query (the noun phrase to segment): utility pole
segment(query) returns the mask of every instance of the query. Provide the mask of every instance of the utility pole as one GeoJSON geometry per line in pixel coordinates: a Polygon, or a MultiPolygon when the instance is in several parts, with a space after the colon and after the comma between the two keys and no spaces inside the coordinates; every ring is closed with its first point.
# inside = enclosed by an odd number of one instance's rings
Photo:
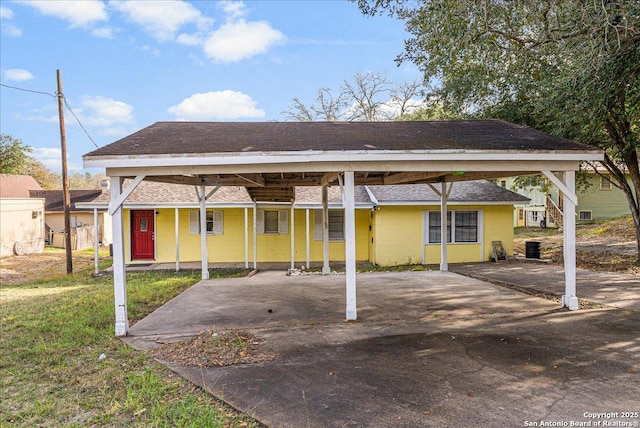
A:
{"type": "Polygon", "coordinates": [[[66,136],[64,116],[64,97],[62,87],[61,71],[57,69],[57,93],[60,131],[61,147],[62,169],[63,193],[65,236],[66,264],[66,270],[67,274],[73,274],[72,259],[71,236],[70,211],[70,201],[69,182],[67,168],[67,159],[66,136]]]}

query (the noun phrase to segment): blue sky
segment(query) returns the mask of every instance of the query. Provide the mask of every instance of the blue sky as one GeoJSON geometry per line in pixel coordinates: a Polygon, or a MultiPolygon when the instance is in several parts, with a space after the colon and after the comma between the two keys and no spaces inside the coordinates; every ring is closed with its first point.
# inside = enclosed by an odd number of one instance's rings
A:
{"type": "MultiPolygon", "coordinates": [[[[421,75],[414,66],[407,64],[397,67],[394,58],[403,51],[404,41],[408,36],[402,22],[385,16],[373,17],[362,16],[355,3],[343,1],[158,1],[1,1],[0,71],[2,84],[54,94],[56,90],[56,69],[61,69],[65,99],[97,145],[103,146],[158,121],[176,120],[229,121],[283,121],[292,98],[297,97],[305,103],[311,103],[319,88],[326,87],[337,91],[344,80],[350,80],[358,71],[384,74],[395,83],[420,80],[421,75]]],[[[0,130],[34,148],[34,156],[54,170],[60,170],[60,143],[56,98],[45,95],[15,90],[2,86],[0,90],[0,130]]],[[[82,172],[81,156],[96,148],[67,110],[65,115],[70,170],[82,172]]]]}

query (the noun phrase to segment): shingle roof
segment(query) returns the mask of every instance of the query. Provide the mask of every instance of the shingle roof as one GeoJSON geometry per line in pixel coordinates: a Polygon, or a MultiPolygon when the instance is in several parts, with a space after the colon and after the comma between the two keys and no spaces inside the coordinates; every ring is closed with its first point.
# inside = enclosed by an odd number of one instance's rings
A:
{"type": "MultiPolygon", "coordinates": [[[[453,183],[450,195],[448,200],[451,202],[526,202],[530,200],[523,196],[485,180],[480,180],[476,181],[458,182],[453,183]]],[[[411,185],[402,185],[368,186],[377,200],[381,203],[416,202],[414,201],[427,202],[439,202],[441,198],[426,184],[415,184],[411,185]]],[[[441,185],[435,183],[434,187],[439,190],[441,185]]]]}
{"type": "MultiPolygon", "coordinates": [[[[198,201],[194,186],[142,181],[126,200],[124,205],[163,205],[167,206],[176,205],[182,206],[189,205],[198,206],[198,201]]],[[[525,202],[530,199],[484,180],[453,183],[449,201],[477,203],[488,202],[525,202]]],[[[425,203],[439,203],[439,196],[425,184],[368,186],[378,202],[390,204],[404,202],[425,203]]],[[[244,187],[234,186],[223,186],[208,199],[208,204],[233,205],[247,205],[253,203],[244,187]]],[[[321,205],[321,187],[295,187],[295,204],[300,205],[321,205]]],[[[355,203],[361,205],[373,205],[372,201],[364,186],[355,186],[355,203]]],[[[340,186],[333,186],[328,189],[329,203],[342,203],[340,186]]],[[[100,195],[91,202],[95,204],[108,205],[110,201],[110,193],[100,195]]],[[[124,187],[128,186],[131,180],[125,180],[124,187]]],[[[206,187],[207,193],[213,189],[206,187]]]]}
{"type": "MultiPolygon", "coordinates": [[[[64,211],[63,192],[62,190],[32,190],[30,193],[30,197],[35,198],[45,198],[45,212],[60,212],[64,211]]],[[[70,190],[70,211],[76,211],[80,210],[76,206],[77,203],[88,202],[95,200],[102,193],[101,190],[70,190]]]]}
{"type": "Polygon", "coordinates": [[[0,174],[0,198],[30,198],[29,194],[30,190],[42,190],[41,186],[30,176],[26,175],[22,175],[0,174]]]}
{"type": "Polygon", "coordinates": [[[84,155],[84,159],[103,156],[131,156],[244,152],[310,151],[395,150],[449,150],[586,151],[597,150],[592,147],[526,127],[499,120],[476,120],[472,121],[446,121],[426,122],[422,121],[392,122],[158,122],[111,144],[84,155]]]}
{"type": "MultiPolygon", "coordinates": [[[[126,200],[125,204],[189,204],[198,205],[198,199],[194,186],[154,182],[148,181],[142,181],[126,200]]],[[[236,186],[222,186],[208,199],[208,203],[231,204],[250,204],[252,201],[244,187],[236,186]]],[[[110,193],[109,191],[99,196],[92,202],[109,205],[110,200],[110,193]]],[[[132,181],[126,179],[122,188],[126,188],[132,181]]],[[[214,187],[206,187],[207,195],[214,187]]]]}
{"type": "MultiPolygon", "coordinates": [[[[295,204],[321,204],[322,196],[321,197],[322,192],[321,187],[316,186],[310,187],[302,187],[300,186],[295,188],[295,204]]],[[[364,186],[355,186],[354,190],[355,202],[357,204],[371,204],[371,201],[366,191],[364,186]]],[[[342,203],[342,198],[340,188],[339,186],[333,186],[328,188],[328,203],[342,203]]]]}

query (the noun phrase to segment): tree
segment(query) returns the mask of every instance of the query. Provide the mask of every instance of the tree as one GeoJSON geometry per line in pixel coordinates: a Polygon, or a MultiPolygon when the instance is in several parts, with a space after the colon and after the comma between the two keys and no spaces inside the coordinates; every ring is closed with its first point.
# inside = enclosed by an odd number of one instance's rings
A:
{"type": "Polygon", "coordinates": [[[286,119],[294,121],[366,121],[395,120],[406,114],[413,113],[423,106],[422,97],[422,85],[418,82],[403,82],[395,86],[382,74],[371,72],[361,72],[355,74],[352,80],[344,80],[339,92],[336,94],[329,88],[324,87],[319,89],[312,104],[306,105],[297,97],[293,98],[289,110],[284,112],[286,119]]]}
{"type": "Polygon", "coordinates": [[[21,140],[13,138],[11,135],[5,134],[0,134],[0,173],[5,174],[22,174],[20,171],[28,160],[32,151],[32,148],[23,144],[21,140]]]}
{"type": "Polygon", "coordinates": [[[22,167],[18,172],[19,174],[31,176],[44,190],[54,190],[61,189],[62,185],[62,180],[60,175],[55,173],[50,170],[40,161],[32,157],[28,157],[28,158],[22,167]]]}
{"type": "MultiPolygon", "coordinates": [[[[461,0],[457,1],[357,0],[361,11],[367,14],[388,13],[404,21],[412,37],[405,42],[405,50],[397,60],[414,62],[422,71],[426,80],[435,86],[432,95],[437,97],[448,110],[476,116],[500,118],[527,125],[604,149],[605,157],[603,164],[613,183],[625,193],[634,222],[640,263],[640,168],[638,164],[638,152],[640,145],[640,1],[563,1],[549,0],[518,2],[461,0]]],[[[599,165],[590,165],[598,173],[599,165]]]]}

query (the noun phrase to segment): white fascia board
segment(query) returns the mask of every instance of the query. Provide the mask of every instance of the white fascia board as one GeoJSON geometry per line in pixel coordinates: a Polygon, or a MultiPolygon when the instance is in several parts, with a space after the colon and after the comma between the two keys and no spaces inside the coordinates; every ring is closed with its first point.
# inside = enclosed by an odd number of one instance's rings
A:
{"type": "MultiPolygon", "coordinates": [[[[151,209],[168,208],[191,209],[199,209],[199,203],[128,203],[124,202],[123,207],[127,209],[151,209]]],[[[254,203],[240,203],[236,204],[232,203],[207,203],[206,208],[252,208],[254,203]]]]}
{"type": "MultiPolygon", "coordinates": [[[[311,203],[305,202],[303,203],[294,203],[294,209],[322,209],[322,203],[311,203]]],[[[355,206],[356,209],[371,209],[374,205],[370,203],[356,203],[355,206]]],[[[342,203],[329,203],[328,206],[329,209],[343,209],[344,207],[342,203]]]]}
{"type": "Polygon", "coordinates": [[[108,203],[77,203],[76,202],[75,207],[79,209],[94,210],[92,209],[104,210],[108,209],[108,203]]]}
{"type": "Polygon", "coordinates": [[[217,164],[234,165],[256,165],[274,163],[338,162],[347,159],[351,162],[394,161],[435,161],[440,160],[463,161],[467,160],[472,161],[484,160],[491,161],[555,161],[603,161],[603,152],[595,150],[587,152],[565,151],[495,151],[473,150],[412,150],[402,151],[380,150],[375,152],[369,151],[345,151],[335,152],[313,151],[269,152],[235,153],[219,153],[191,155],[154,155],[134,156],[130,155],[91,157],[83,157],[83,167],[88,168],[135,168],[165,166],[196,166],[217,164]]]}
{"type": "MultiPolygon", "coordinates": [[[[380,201],[378,205],[379,206],[440,206],[440,201],[380,201]]],[[[448,200],[446,205],[511,205],[522,204],[522,201],[456,201],[452,201],[448,200]]]]}

